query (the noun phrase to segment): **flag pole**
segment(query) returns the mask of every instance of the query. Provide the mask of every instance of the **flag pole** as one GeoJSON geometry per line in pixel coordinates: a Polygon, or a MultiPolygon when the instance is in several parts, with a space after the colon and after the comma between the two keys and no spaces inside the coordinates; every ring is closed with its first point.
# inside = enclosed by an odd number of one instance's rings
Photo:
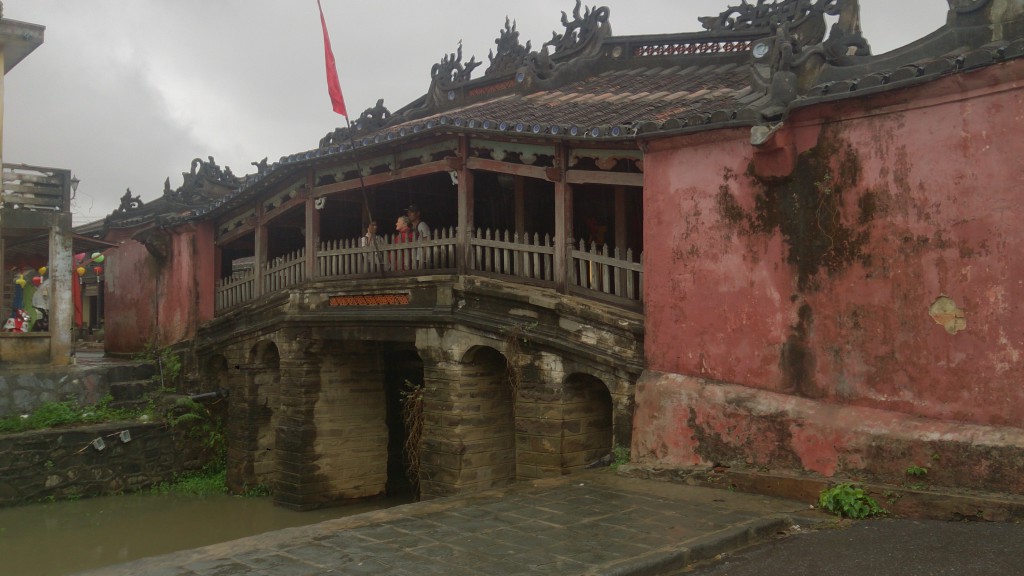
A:
{"type": "MultiPolygon", "coordinates": [[[[368,222],[374,221],[362,171],[355,149],[352,126],[347,111],[340,85],[336,63],[330,41],[325,19],[320,0],[317,0],[317,4],[322,28],[325,54],[326,75],[328,87],[328,93],[332,103],[333,110],[345,118],[349,141],[354,161],[359,175],[360,189],[364,202],[364,209],[368,222]]],[[[374,251],[374,259],[379,265],[381,276],[385,276],[385,268],[382,255],[379,250],[376,232],[368,241],[374,251]]]]}

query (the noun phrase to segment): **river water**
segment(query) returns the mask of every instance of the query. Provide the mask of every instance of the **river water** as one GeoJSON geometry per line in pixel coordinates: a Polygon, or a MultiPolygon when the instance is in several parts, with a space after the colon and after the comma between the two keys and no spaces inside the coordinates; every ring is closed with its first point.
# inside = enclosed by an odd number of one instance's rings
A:
{"type": "Polygon", "coordinates": [[[269,497],[245,498],[224,495],[200,497],[176,495],[139,494],[30,505],[0,510],[0,576],[62,576],[85,570],[170,552],[198,547],[283,528],[305,525],[393,506],[405,502],[391,499],[312,511],[298,512],[274,506],[269,497]]]}

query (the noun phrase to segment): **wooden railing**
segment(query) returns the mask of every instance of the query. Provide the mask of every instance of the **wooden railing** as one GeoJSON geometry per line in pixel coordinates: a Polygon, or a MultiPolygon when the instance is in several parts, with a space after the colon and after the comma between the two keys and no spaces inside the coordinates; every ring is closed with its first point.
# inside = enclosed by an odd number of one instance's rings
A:
{"type": "Polygon", "coordinates": [[[555,249],[553,241],[549,234],[542,237],[538,234],[528,235],[511,234],[507,231],[495,231],[477,229],[470,239],[472,259],[469,266],[471,270],[488,273],[549,282],[554,282],[554,270],[553,266],[555,249]]]}
{"type": "Polygon", "coordinates": [[[40,210],[62,212],[70,212],[70,188],[71,176],[68,170],[13,164],[3,166],[2,188],[0,186],[0,207],[5,209],[26,210],[40,210]]]}
{"type": "Polygon", "coordinates": [[[255,273],[251,270],[240,272],[230,277],[218,280],[215,290],[215,308],[218,313],[252,301],[255,297],[255,273]]]}
{"type": "MultiPolygon", "coordinates": [[[[398,276],[430,273],[454,273],[458,268],[458,249],[456,229],[436,229],[430,238],[397,243],[395,236],[379,236],[374,245],[365,245],[361,238],[324,242],[313,256],[315,260],[314,278],[306,278],[306,254],[301,249],[263,265],[261,291],[256,293],[255,274],[251,271],[238,273],[217,283],[215,303],[217,314],[255,299],[262,294],[271,294],[313,280],[325,280],[381,276],[398,276]]],[[[478,229],[469,236],[469,261],[466,270],[484,275],[506,277],[535,284],[555,286],[557,282],[555,267],[556,242],[550,235],[524,234],[478,229]]],[[[569,266],[567,283],[571,292],[634,302],[642,301],[643,271],[639,256],[630,251],[610,250],[608,246],[588,245],[581,241],[569,249],[569,266]]]]}
{"type": "Polygon", "coordinates": [[[322,244],[316,256],[317,279],[326,279],[378,275],[383,273],[400,274],[408,272],[429,270],[434,271],[454,270],[457,264],[456,253],[456,232],[454,228],[434,230],[429,238],[414,240],[410,242],[397,242],[397,236],[378,236],[375,243],[367,243],[361,238],[333,241],[322,244]]]}
{"type": "Polygon", "coordinates": [[[305,256],[303,248],[294,252],[275,259],[271,263],[264,264],[263,281],[263,294],[270,294],[301,283],[305,281],[305,256]]]}
{"type": "Polygon", "coordinates": [[[585,241],[581,240],[571,251],[570,285],[584,291],[604,294],[635,301],[641,301],[643,292],[643,270],[640,257],[634,263],[632,250],[626,250],[624,254],[618,249],[610,250],[607,244],[600,246],[593,242],[588,249],[585,241]]]}

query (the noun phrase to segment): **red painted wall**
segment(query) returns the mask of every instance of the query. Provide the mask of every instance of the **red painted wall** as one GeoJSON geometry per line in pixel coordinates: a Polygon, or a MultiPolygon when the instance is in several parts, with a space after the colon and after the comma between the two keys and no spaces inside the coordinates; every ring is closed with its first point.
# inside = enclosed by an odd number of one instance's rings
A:
{"type": "Polygon", "coordinates": [[[141,243],[131,239],[127,232],[121,232],[128,239],[120,239],[118,248],[108,254],[106,280],[105,346],[107,352],[124,354],[141,352],[149,345],[166,346],[194,337],[198,325],[213,318],[214,257],[212,224],[179,226],[168,231],[167,257],[159,261],[141,243]]]}
{"type": "MultiPolygon", "coordinates": [[[[645,246],[646,352],[651,373],[676,374],[776,393],[726,401],[734,417],[773,413],[787,395],[826,405],[852,405],[910,416],[1020,429],[1024,420],[1024,304],[1024,225],[1024,164],[1019,160],[1024,152],[1024,63],[1019,60],[850,104],[823,104],[794,113],[777,138],[792,141],[799,158],[792,178],[760,178],[755,174],[777,174],[783,153],[756,153],[745,129],[652,142],[645,158],[645,246]],[[950,331],[943,324],[956,309],[929,310],[936,304],[956,303],[966,328],[950,331]]],[[[690,464],[702,461],[690,403],[702,394],[694,390],[677,398],[667,380],[638,390],[634,442],[652,459],[667,458],[690,464]]],[[[815,427],[814,409],[801,411],[815,427]]],[[[793,450],[805,457],[810,449],[793,445],[793,450]]],[[[821,471],[829,476],[837,467],[824,466],[821,471]]]]}

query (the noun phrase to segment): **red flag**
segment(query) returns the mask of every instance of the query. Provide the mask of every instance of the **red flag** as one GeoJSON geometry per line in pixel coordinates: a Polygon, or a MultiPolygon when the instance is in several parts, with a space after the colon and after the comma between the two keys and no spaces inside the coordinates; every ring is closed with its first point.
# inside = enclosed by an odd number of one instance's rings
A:
{"type": "Polygon", "coordinates": [[[319,0],[317,2],[322,26],[324,43],[326,66],[326,75],[329,95],[335,112],[344,116],[347,118],[347,113],[341,89],[335,61],[321,5],[319,0]]]}

